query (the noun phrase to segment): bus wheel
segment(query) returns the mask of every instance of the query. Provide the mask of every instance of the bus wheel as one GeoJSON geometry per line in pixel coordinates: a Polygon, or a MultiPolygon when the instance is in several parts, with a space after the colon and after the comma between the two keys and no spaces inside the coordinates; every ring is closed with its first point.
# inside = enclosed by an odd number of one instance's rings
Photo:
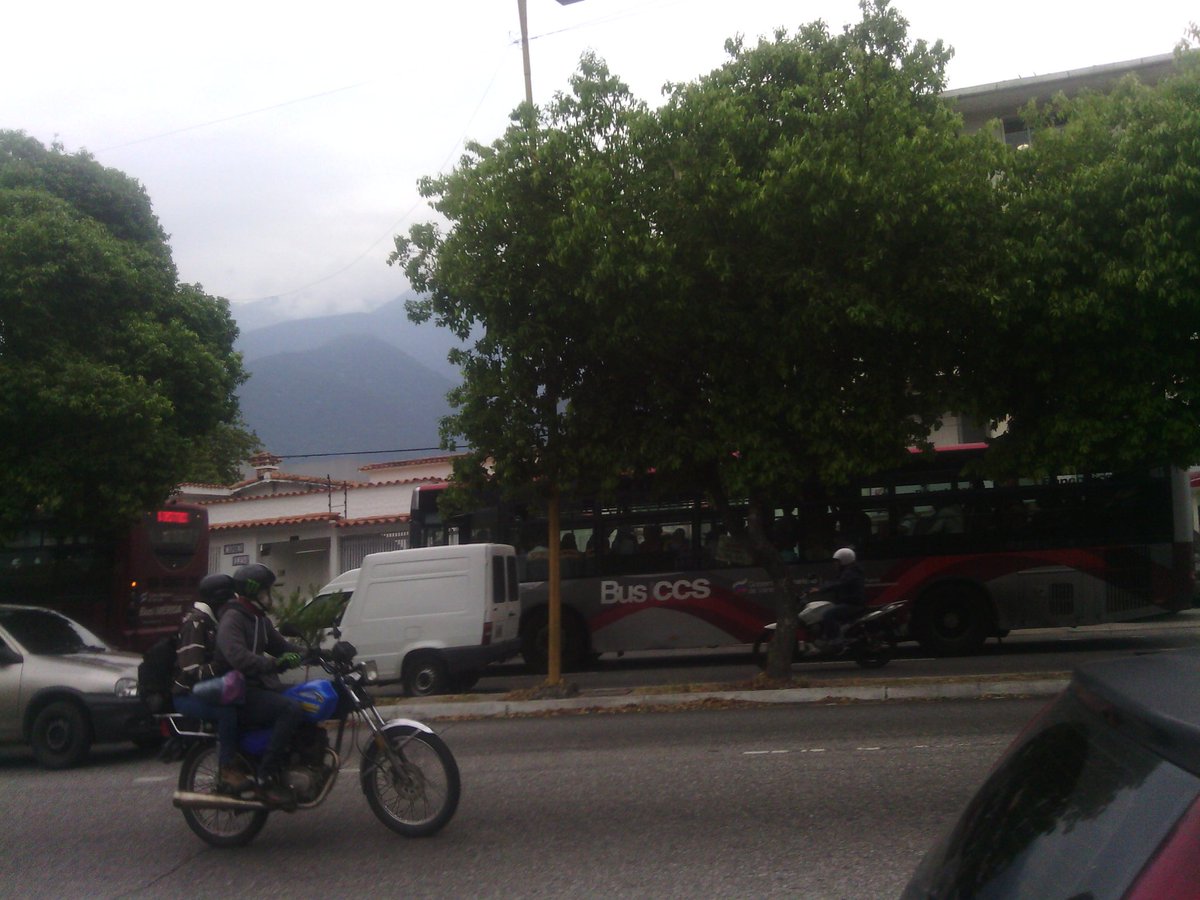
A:
{"type": "Polygon", "coordinates": [[[924,649],[935,656],[969,655],[980,649],[993,629],[986,600],[977,590],[964,586],[946,585],[929,590],[917,603],[912,630],[924,649]]]}
{"type": "MultiPolygon", "coordinates": [[[[530,613],[521,630],[522,654],[527,666],[534,672],[543,673],[548,671],[549,630],[548,619],[548,610],[541,608],[530,613]]],[[[585,629],[577,615],[564,609],[562,616],[561,637],[562,667],[564,671],[578,670],[583,667],[589,655],[585,629]]]]}

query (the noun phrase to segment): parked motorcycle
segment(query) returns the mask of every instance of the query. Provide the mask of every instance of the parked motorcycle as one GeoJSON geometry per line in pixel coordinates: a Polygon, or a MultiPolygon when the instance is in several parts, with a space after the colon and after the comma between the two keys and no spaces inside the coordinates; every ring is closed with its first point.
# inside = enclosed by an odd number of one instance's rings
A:
{"type": "MultiPolygon", "coordinates": [[[[344,640],[328,651],[310,649],[308,663],[321,665],[330,678],[307,681],[284,691],[302,704],[305,718],[292,740],[281,780],[295,793],[296,804],[284,811],[312,809],[325,801],[338,777],[347,722],[366,724],[367,729],[360,747],[359,781],[371,810],[387,827],[406,837],[429,837],[444,827],[455,813],[461,793],[460,773],[449,747],[427,726],[412,719],[383,720],[366,688],[374,669],[353,660],[357,650],[344,640]],[[337,721],[336,743],[331,747],[325,721],[337,721]]],[[[259,798],[218,793],[219,773],[216,737],[210,725],[172,713],[165,717],[175,737],[187,745],[173,801],[194,833],[215,847],[243,846],[261,831],[271,811],[282,809],[259,798]]],[[[270,738],[270,728],[244,732],[239,743],[239,764],[254,773],[270,738]]]]}
{"type": "MultiPolygon", "coordinates": [[[[828,642],[818,637],[822,632],[821,619],[832,604],[827,601],[811,601],[800,611],[793,659],[812,658],[851,658],[862,668],[871,669],[886,666],[893,656],[906,603],[902,601],[893,602],[881,607],[866,610],[862,616],[842,626],[840,640],[828,642]]],[[[765,665],[767,650],[777,630],[777,622],[765,627],[753,647],[754,657],[765,665]]]]}

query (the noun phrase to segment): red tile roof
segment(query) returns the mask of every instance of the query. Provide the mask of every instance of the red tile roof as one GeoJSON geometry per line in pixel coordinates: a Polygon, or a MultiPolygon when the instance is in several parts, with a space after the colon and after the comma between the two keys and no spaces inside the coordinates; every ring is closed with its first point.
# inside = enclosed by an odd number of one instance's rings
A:
{"type": "Polygon", "coordinates": [[[256,520],[245,520],[210,524],[210,531],[228,530],[237,528],[260,527],[289,526],[326,521],[337,523],[341,518],[340,514],[325,512],[256,520]]]}

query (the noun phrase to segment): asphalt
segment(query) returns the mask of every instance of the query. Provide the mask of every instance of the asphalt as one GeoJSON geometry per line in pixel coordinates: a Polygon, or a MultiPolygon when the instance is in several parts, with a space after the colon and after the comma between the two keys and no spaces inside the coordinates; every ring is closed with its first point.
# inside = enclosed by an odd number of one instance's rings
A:
{"type": "MultiPolygon", "coordinates": [[[[498,697],[490,695],[459,695],[422,698],[379,697],[379,709],[386,718],[406,717],[424,721],[533,715],[607,713],[780,704],[982,699],[1010,697],[1050,697],[1062,691],[1070,681],[1070,671],[1028,673],[909,677],[854,679],[808,683],[796,677],[786,686],[761,685],[691,684],[646,687],[578,689],[573,696],[539,696],[539,689],[517,691],[498,697]]],[[[1098,635],[1183,628],[1200,630],[1200,607],[1150,622],[1114,623],[1071,630],[1076,634],[1089,631],[1098,635]]],[[[1062,636],[1065,628],[1028,630],[1022,633],[1034,638],[1039,632],[1062,636]]],[[[563,680],[569,686],[569,676],[563,680]]]]}

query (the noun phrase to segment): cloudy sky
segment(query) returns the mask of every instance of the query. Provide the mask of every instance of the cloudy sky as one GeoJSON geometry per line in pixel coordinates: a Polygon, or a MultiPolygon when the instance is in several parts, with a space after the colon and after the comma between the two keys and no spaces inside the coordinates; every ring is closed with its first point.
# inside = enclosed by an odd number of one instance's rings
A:
{"type": "MultiPolygon", "coordinates": [[[[393,234],[431,216],[415,191],[418,178],[452,169],[466,138],[488,142],[500,135],[524,93],[516,0],[343,0],[339,3],[209,0],[203,3],[61,1],[20,4],[6,9],[4,50],[0,57],[0,128],[22,130],[47,143],[56,139],[136,178],[144,185],[168,234],[181,278],[237,303],[279,297],[296,316],[374,307],[408,289],[401,273],[385,265],[393,234]]],[[[582,53],[591,48],[644,100],[656,104],[664,81],[687,81],[722,64],[724,39],[739,33],[751,38],[820,18],[836,30],[860,17],[856,0],[586,0],[562,7],[556,0],[528,0],[534,99],[542,103],[564,88],[582,53]]],[[[1197,0],[1158,0],[1104,5],[1074,0],[1016,0],[987,4],[970,0],[895,0],[914,38],[941,39],[957,51],[948,73],[951,89],[1168,53],[1200,13],[1197,0]]]]}

